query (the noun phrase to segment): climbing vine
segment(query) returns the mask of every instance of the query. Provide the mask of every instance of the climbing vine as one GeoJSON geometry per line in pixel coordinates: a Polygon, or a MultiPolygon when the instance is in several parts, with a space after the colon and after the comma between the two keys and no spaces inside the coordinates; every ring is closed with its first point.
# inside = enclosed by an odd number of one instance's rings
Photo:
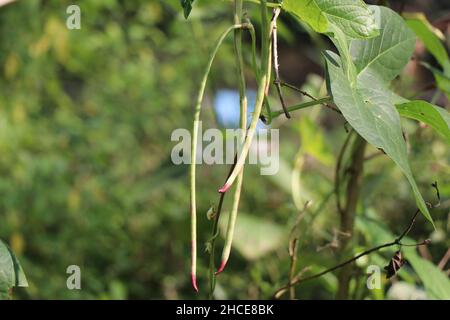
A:
{"type": "MultiPolygon", "coordinates": [[[[354,229],[356,208],[361,182],[366,145],[370,144],[392,160],[408,181],[418,209],[408,230],[415,221],[417,214],[421,213],[429,223],[434,224],[430,211],[417,184],[408,159],[407,145],[402,130],[401,117],[413,119],[429,125],[446,141],[450,143],[449,114],[445,109],[423,100],[407,99],[396,93],[390,84],[401,72],[412,57],[417,37],[423,40],[430,52],[435,55],[443,70],[438,70],[424,63],[434,74],[439,87],[444,93],[449,94],[443,80],[449,78],[449,61],[446,51],[423,17],[408,15],[402,16],[385,6],[367,5],[361,0],[323,0],[245,1],[245,5],[258,5],[260,13],[259,47],[256,46],[257,38],[251,19],[243,14],[244,0],[235,0],[232,25],[221,35],[206,65],[197,100],[192,131],[193,142],[197,140],[203,96],[213,60],[225,38],[233,33],[234,39],[234,50],[240,100],[240,128],[245,131],[242,149],[237,154],[223,185],[218,188],[218,205],[210,217],[212,221],[212,231],[207,243],[207,251],[210,255],[209,276],[209,296],[213,297],[217,275],[224,270],[230,255],[243,181],[244,167],[259,119],[269,124],[274,118],[283,116],[290,120],[292,113],[316,106],[324,106],[338,114],[346,121],[349,133],[337,164],[335,196],[341,224],[340,231],[349,235],[342,242],[338,253],[341,258],[352,256],[354,249],[351,244],[354,229]],[[292,106],[286,106],[282,88],[302,91],[280,80],[277,44],[277,18],[284,15],[290,15],[305,24],[312,30],[329,38],[336,49],[322,52],[328,95],[316,98],[307,92],[301,92],[311,100],[292,106]],[[235,186],[231,211],[228,220],[223,251],[218,268],[215,254],[219,222],[225,195],[235,186]],[[257,84],[257,92],[250,124],[246,119],[247,111],[246,80],[243,70],[249,67],[257,84]],[[243,51],[243,34],[248,30],[252,45],[252,65],[244,66],[243,51]],[[271,86],[275,87],[281,107],[276,111],[269,103],[269,90],[271,86]],[[347,174],[340,169],[343,154],[350,153],[347,174]]],[[[190,173],[191,205],[192,264],[191,269],[192,285],[197,292],[197,241],[196,164],[196,143],[192,143],[190,173]]],[[[374,248],[322,272],[304,279],[312,279],[339,269],[338,297],[344,298],[348,296],[350,276],[348,265],[360,257],[388,246],[399,245],[406,233],[391,242],[374,248]]],[[[279,298],[293,286],[303,281],[302,277],[297,277],[276,293],[279,298]]],[[[194,1],[181,1],[187,19],[194,1]]],[[[291,257],[297,253],[297,247],[293,241],[290,251],[291,257]]],[[[429,240],[416,245],[429,245],[429,240]]]]}

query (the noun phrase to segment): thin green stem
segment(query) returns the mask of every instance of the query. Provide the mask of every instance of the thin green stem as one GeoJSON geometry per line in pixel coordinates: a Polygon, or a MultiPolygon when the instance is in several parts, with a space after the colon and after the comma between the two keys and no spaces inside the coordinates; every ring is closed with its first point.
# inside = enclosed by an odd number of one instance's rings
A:
{"type": "MultiPolygon", "coordinates": [[[[213,299],[213,295],[215,288],[216,281],[215,268],[215,249],[216,243],[215,239],[218,234],[218,225],[223,205],[225,194],[221,194],[220,196],[218,208],[213,224],[212,231],[211,244],[211,248],[209,264],[209,299],[213,299]]],[[[229,170],[231,171],[233,167],[229,170]]]]}
{"type": "MultiPolygon", "coordinates": [[[[244,63],[242,49],[242,30],[236,30],[235,32],[234,45],[239,81],[240,107],[240,127],[242,131],[241,143],[244,143],[246,134],[247,124],[247,107],[246,86],[244,70],[244,63]]],[[[230,255],[238,211],[243,180],[244,166],[238,175],[236,188],[233,199],[232,209],[229,217],[224,247],[223,249],[220,267],[217,271],[217,274],[223,271],[226,265],[230,255]]],[[[243,0],[235,0],[235,7],[234,20],[235,24],[240,23],[242,18],[242,14],[243,0]]]]}
{"type": "MultiPolygon", "coordinates": [[[[316,100],[310,101],[292,106],[287,108],[287,111],[290,112],[298,110],[303,109],[317,105],[325,104],[332,101],[332,97],[326,97],[316,100]]],[[[283,110],[279,110],[271,113],[272,118],[275,118],[285,113],[284,112],[283,110]]]]}
{"type": "Polygon", "coordinates": [[[256,128],[262,109],[269,79],[270,55],[270,36],[267,13],[266,2],[267,1],[263,0],[261,2],[262,27],[261,66],[261,76],[258,82],[258,91],[253,114],[248,133],[234,169],[231,175],[219,191],[220,193],[224,193],[229,189],[236,179],[243,167],[255,134],[256,128]]]}
{"type": "Polygon", "coordinates": [[[194,290],[198,292],[198,288],[196,278],[197,252],[197,234],[196,193],[196,165],[197,145],[201,107],[205,91],[207,80],[215,57],[220,47],[228,34],[234,30],[248,27],[248,24],[237,24],[229,27],[219,38],[211,54],[205,69],[198,94],[195,110],[192,134],[191,149],[190,181],[190,201],[191,223],[191,254],[192,258],[191,265],[191,279],[194,290]]]}
{"type": "MultiPolygon", "coordinates": [[[[277,3],[273,3],[269,2],[270,3],[266,3],[266,6],[269,8],[274,8],[281,7],[281,4],[277,3]]],[[[253,4],[260,5],[261,3],[261,1],[257,0],[245,0],[245,2],[251,3],[253,4]]],[[[234,0],[228,0],[230,2],[234,0]]]]}
{"type": "MultiPolygon", "coordinates": [[[[211,251],[209,267],[209,277],[210,283],[209,298],[212,300],[216,282],[215,265],[215,258],[216,236],[218,233],[218,224],[222,210],[225,193],[221,193],[220,196],[218,208],[213,225],[212,229],[211,238],[211,251]]],[[[249,32],[251,36],[252,48],[252,67],[255,73],[257,78],[259,77],[259,69],[256,62],[256,36],[255,31],[251,23],[247,20],[246,24],[249,32]]],[[[227,180],[232,172],[236,164],[237,153],[236,153],[233,164],[230,168],[230,170],[226,178],[227,180]]]]}

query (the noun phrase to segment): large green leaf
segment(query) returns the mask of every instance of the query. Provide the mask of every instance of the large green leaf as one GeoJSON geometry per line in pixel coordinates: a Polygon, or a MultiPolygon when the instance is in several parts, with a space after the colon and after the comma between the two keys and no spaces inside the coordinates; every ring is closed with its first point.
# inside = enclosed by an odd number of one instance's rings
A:
{"type": "MultiPolygon", "coordinates": [[[[238,216],[234,236],[234,240],[233,245],[247,260],[255,260],[278,248],[284,243],[285,235],[285,229],[282,227],[274,223],[261,218],[249,215],[241,212],[238,216]]],[[[226,223],[228,219],[220,219],[220,228],[223,234],[225,234],[226,228],[226,223]]]]}
{"type": "Polygon", "coordinates": [[[354,59],[357,70],[360,78],[371,78],[376,77],[387,83],[396,77],[401,71],[409,60],[414,49],[416,39],[414,34],[405,24],[402,18],[393,11],[385,7],[370,6],[371,11],[378,12],[380,27],[380,33],[377,37],[367,40],[353,40],[350,44],[350,52],[354,59]]]}
{"type": "Polygon", "coordinates": [[[411,265],[419,277],[422,281],[426,291],[429,299],[450,300],[450,281],[447,275],[433,264],[429,261],[422,258],[417,254],[415,248],[406,248],[404,250],[405,256],[407,260],[411,265]]]}
{"type": "MultiPolygon", "coordinates": [[[[350,51],[357,67],[357,80],[355,84],[345,69],[340,57],[334,53],[329,51],[325,53],[327,71],[328,89],[335,102],[348,122],[363,138],[376,147],[382,149],[398,166],[406,176],[411,186],[416,199],[417,205],[426,218],[432,223],[432,219],[412,174],[408,161],[406,147],[401,128],[400,117],[392,101],[395,97],[388,87],[390,81],[400,73],[412,54],[415,42],[413,33],[407,27],[401,17],[388,8],[371,6],[372,11],[378,11],[380,18],[380,35],[375,38],[362,41],[358,40],[350,41],[350,51]]],[[[341,46],[345,44],[341,41],[336,43],[341,46]]],[[[340,48],[339,52],[346,52],[340,48]]]]}
{"type": "Polygon", "coordinates": [[[330,25],[334,25],[343,31],[349,38],[368,38],[376,36],[378,32],[374,16],[363,1],[359,0],[284,0],[282,5],[285,10],[293,14],[310,25],[316,32],[323,33],[330,32],[330,25]]]}
{"type": "Polygon", "coordinates": [[[22,268],[16,257],[12,252],[9,247],[0,240],[0,288],[7,289],[18,286],[23,287],[29,286],[25,276],[22,268]]]}
{"type": "Polygon", "coordinates": [[[395,105],[398,111],[401,116],[417,120],[426,123],[434,129],[446,139],[449,144],[450,142],[450,116],[448,112],[444,109],[433,105],[425,101],[417,100],[395,105]]]}

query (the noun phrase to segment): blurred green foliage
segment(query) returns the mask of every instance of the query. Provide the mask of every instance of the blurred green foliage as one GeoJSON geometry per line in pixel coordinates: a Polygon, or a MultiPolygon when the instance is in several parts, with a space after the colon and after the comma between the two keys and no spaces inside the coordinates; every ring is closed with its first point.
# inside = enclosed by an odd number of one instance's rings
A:
{"type": "MultiPolygon", "coordinates": [[[[65,25],[68,1],[17,1],[0,9],[0,236],[19,257],[28,280],[29,288],[15,289],[14,298],[55,299],[196,298],[189,284],[189,214],[187,166],[173,166],[170,159],[172,131],[177,128],[190,128],[194,98],[209,49],[231,19],[231,2],[206,0],[197,2],[189,20],[184,20],[179,0],[87,1],[81,4],[81,30],[68,30],[65,25]],[[73,264],[81,266],[82,290],[68,291],[66,268],[73,264]]],[[[318,270],[337,263],[332,249],[316,250],[333,240],[333,228],[339,222],[332,193],[335,159],[346,134],[343,122],[327,109],[303,111],[288,123],[280,119],[272,125],[281,129],[281,167],[278,176],[260,176],[258,167],[250,166],[246,171],[241,207],[243,215],[238,238],[227,269],[219,278],[216,298],[269,298],[277,288],[286,283],[289,266],[287,236],[303,201],[312,200],[313,205],[304,218],[300,233],[299,266],[318,270]],[[244,228],[253,224],[276,232],[273,243],[263,243],[263,252],[250,252],[246,242],[267,241],[262,233],[247,234],[244,228]],[[298,186],[302,193],[292,195],[292,185],[298,186]]],[[[399,233],[415,210],[407,182],[388,159],[378,157],[368,162],[358,213],[363,221],[358,229],[358,246],[362,248],[380,243],[370,234],[364,220],[374,221],[380,229],[399,233]]],[[[448,169],[449,147],[432,129],[419,127],[416,122],[405,120],[405,129],[409,134],[411,164],[422,189],[433,200],[433,190],[428,186],[436,179],[440,182],[442,199],[450,195],[448,169]]],[[[198,178],[199,183],[200,247],[208,239],[210,226],[205,215],[210,205],[218,200],[216,189],[223,181],[227,168],[202,166],[198,178]]],[[[216,126],[211,104],[214,90],[224,87],[235,88],[235,73],[231,39],[227,39],[214,66],[204,117],[205,125],[216,126]]],[[[437,230],[420,218],[410,237],[434,239],[430,251],[436,264],[450,245],[446,236],[449,227],[448,202],[432,213],[437,230]]],[[[301,299],[333,298],[337,280],[330,274],[297,289],[301,299]]],[[[387,264],[391,254],[382,252],[368,258],[360,267],[360,281],[353,283],[356,298],[384,298],[386,290],[374,293],[365,289],[364,267],[370,263],[387,264]]],[[[319,52],[300,25],[286,20],[280,29],[284,45],[299,45],[289,29],[300,33],[313,56],[319,52]]],[[[206,297],[207,254],[199,250],[200,297],[206,297]]],[[[323,78],[311,74],[304,85],[314,95],[324,94],[323,78]]],[[[400,274],[401,280],[421,286],[420,280],[409,266],[400,274]]],[[[286,93],[287,101],[296,102],[302,97],[286,93]]],[[[257,17],[249,8],[249,18],[257,17]]]]}

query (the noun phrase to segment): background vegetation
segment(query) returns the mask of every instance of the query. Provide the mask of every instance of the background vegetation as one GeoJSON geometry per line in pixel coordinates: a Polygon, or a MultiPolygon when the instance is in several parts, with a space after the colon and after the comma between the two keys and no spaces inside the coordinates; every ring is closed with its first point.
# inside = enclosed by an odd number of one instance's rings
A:
{"type": "MultiPolygon", "coordinates": [[[[220,187],[228,170],[226,166],[201,166],[198,174],[200,294],[196,295],[190,285],[188,166],[173,166],[170,159],[172,131],[177,128],[190,128],[195,95],[209,51],[217,37],[232,21],[230,1],[198,0],[188,21],[184,20],[178,0],[81,1],[82,30],[66,29],[66,8],[72,1],[23,1],[0,7],[0,238],[9,244],[20,260],[30,287],[14,289],[14,299],[35,299],[170,299],[206,297],[208,256],[202,252],[202,244],[209,236],[210,225],[204,215],[218,197],[215,186],[220,187]],[[73,264],[80,265],[82,272],[82,290],[69,291],[66,286],[66,267],[73,264]]],[[[288,235],[303,204],[308,200],[313,202],[300,224],[299,266],[320,270],[338,263],[334,248],[342,235],[337,234],[338,217],[333,196],[333,178],[337,155],[346,135],[345,123],[333,112],[326,109],[314,108],[294,113],[291,121],[280,119],[271,124],[280,129],[281,168],[277,176],[260,176],[257,166],[250,166],[246,172],[234,248],[228,267],[218,279],[216,298],[269,299],[275,290],[286,283],[289,270],[288,235]]],[[[448,143],[430,128],[405,119],[403,125],[408,137],[410,162],[420,188],[431,202],[435,198],[431,183],[438,180],[443,201],[440,207],[432,211],[436,229],[421,216],[409,236],[416,241],[432,238],[432,245],[421,248],[418,257],[437,266],[448,249],[450,179],[448,143]]],[[[361,250],[392,239],[405,228],[416,209],[407,181],[389,159],[382,155],[367,160],[361,198],[358,205],[357,236],[361,250]]],[[[280,23],[280,60],[283,79],[318,96],[325,92],[320,49],[333,47],[324,38],[312,33],[293,18],[282,16],[280,23]]],[[[394,282],[383,280],[381,290],[367,291],[365,270],[369,264],[386,265],[393,254],[394,248],[370,256],[358,262],[352,287],[352,299],[411,298],[449,298],[449,292],[434,294],[430,284],[410,264],[405,267],[394,282]]],[[[437,94],[432,74],[419,64],[419,60],[440,66],[418,41],[414,60],[406,67],[396,90],[409,97],[416,96],[449,107],[445,94],[437,94]]],[[[209,84],[203,120],[205,126],[220,126],[222,120],[213,113],[218,91],[228,89],[237,90],[231,36],[218,55],[209,84]]],[[[419,1],[407,1],[404,11],[424,11],[449,40],[449,8],[441,1],[419,1]]],[[[330,274],[297,287],[297,297],[303,299],[333,298],[336,291],[336,276],[330,274]]],[[[258,28],[258,8],[247,2],[247,14],[258,28]]],[[[304,98],[286,90],[286,98],[291,105],[304,98]]],[[[400,11],[401,1],[390,1],[391,7],[400,11]]],[[[378,151],[368,147],[367,156],[378,151]]],[[[448,273],[448,264],[439,267],[448,273]]],[[[274,94],[273,106],[279,105],[274,94]]],[[[249,76],[250,87],[256,87],[249,76]]]]}

